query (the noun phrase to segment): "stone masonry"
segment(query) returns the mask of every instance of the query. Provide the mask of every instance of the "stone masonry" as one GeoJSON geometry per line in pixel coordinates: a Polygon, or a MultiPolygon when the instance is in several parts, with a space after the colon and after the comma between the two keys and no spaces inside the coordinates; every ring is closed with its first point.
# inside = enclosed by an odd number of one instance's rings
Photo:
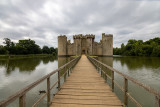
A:
{"type": "Polygon", "coordinates": [[[88,55],[105,56],[113,56],[113,36],[112,34],[108,34],[102,33],[102,40],[99,41],[101,42],[96,42],[94,41],[95,37],[95,35],[91,34],[81,35],[83,34],[74,35],[73,38],[74,42],[72,43],[71,44],[69,39],[67,42],[67,37],[64,35],[58,36],[58,56],[69,56],[85,54],[88,55]]]}

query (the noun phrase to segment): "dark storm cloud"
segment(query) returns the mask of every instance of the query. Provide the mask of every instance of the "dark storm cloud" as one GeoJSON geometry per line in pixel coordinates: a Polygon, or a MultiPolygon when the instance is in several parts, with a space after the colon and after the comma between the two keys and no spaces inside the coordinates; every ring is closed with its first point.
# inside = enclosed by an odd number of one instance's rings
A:
{"type": "Polygon", "coordinates": [[[66,34],[70,40],[72,39],[72,35],[77,34],[87,34],[91,33],[96,35],[96,41],[99,41],[101,38],[101,33],[105,32],[106,33],[112,33],[114,36],[114,47],[118,46],[122,43],[126,43],[130,39],[139,39],[146,40],[160,35],[159,33],[152,34],[150,33],[159,32],[160,24],[160,1],[142,0],[84,0],[69,0],[65,1],[61,0],[41,0],[37,1],[29,0],[0,0],[0,42],[2,45],[2,39],[6,37],[10,38],[15,41],[21,39],[25,39],[30,38],[35,40],[40,46],[46,45],[53,46],[57,47],[57,36],[61,34],[66,34]]]}

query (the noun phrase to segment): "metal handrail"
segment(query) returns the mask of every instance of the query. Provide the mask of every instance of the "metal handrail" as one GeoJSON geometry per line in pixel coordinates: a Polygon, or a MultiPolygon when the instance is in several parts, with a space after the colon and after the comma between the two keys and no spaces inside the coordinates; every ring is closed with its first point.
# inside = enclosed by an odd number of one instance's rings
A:
{"type": "Polygon", "coordinates": [[[128,104],[128,96],[131,100],[131,101],[135,103],[137,107],[142,107],[142,105],[139,105],[141,104],[137,102],[128,92],[128,80],[136,84],[142,88],[143,88],[147,91],[155,96],[155,102],[156,106],[155,104],[156,107],[160,107],[160,93],[154,89],[144,84],[129,76],[125,74],[124,74],[117,70],[97,60],[96,59],[89,56],[86,57],[93,63],[93,65],[97,67],[97,69],[101,71],[101,75],[103,71],[104,74],[104,72],[101,68],[101,66],[103,66],[107,68],[112,71],[112,73],[111,78],[109,75],[105,74],[104,75],[110,79],[111,79],[112,83],[112,91],[114,91],[114,84],[120,89],[124,92],[124,102],[123,102],[126,107],[128,104]],[[114,72],[115,72],[120,75],[124,78],[124,85],[122,88],[116,81],[115,83],[114,76],[114,72]]]}
{"type": "Polygon", "coordinates": [[[0,107],[5,107],[14,101],[18,98],[19,98],[19,107],[25,107],[26,105],[26,93],[39,84],[43,81],[47,79],[47,92],[42,96],[38,100],[33,106],[37,106],[40,101],[47,95],[47,103],[49,106],[50,102],[50,93],[51,89],[53,89],[56,85],[58,82],[58,89],[60,89],[60,79],[61,75],[60,72],[62,69],[66,69],[68,66],[68,69],[63,73],[67,73],[66,72],[71,70],[76,64],[79,61],[80,57],[80,56],[76,58],[75,58],[69,62],[57,69],[48,74],[36,81],[24,88],[14,94],[6,99],[0,102],[0,107]],[[58,71],[58,80],[53,84],[54,85],[50,87],[50,78],[53,74],[57,73],[58,71]]]}

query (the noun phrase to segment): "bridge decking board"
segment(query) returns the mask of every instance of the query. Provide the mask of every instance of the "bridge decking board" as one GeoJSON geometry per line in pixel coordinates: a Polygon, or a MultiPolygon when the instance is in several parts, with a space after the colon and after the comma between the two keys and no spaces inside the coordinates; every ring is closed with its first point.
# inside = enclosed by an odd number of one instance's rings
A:
{"type": "Polygon", "coordinates": [[[81,59],[79,61],[73,70],[70,76],[67,78],[65,83],[61,86],[61,90],[55,95],[51,105],[50,107],[121,107],[123,106],[121,102],[117,97],[112,91],[110,87],[105,83],[104,79],[100,76],[96,70],[96,69],[90,62],[87,58],[86,56],[82,55],[81,59]]]}

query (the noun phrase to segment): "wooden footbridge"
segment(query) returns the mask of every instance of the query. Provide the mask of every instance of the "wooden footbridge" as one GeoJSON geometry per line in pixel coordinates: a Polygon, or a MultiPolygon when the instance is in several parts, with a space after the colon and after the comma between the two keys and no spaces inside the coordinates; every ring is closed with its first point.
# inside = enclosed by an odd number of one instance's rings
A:
{"type": "Polygon", "coordinates": [[[111,88],[106,84],[104,79],[96,72],[96,69],[87,58],[85,55],[83,55],[80,60],[75,67],[74,66],[73,72],[67,79],[65,83],[62,85],[61,89],[55,96],[52,101],[52,103],[51,107],[114,107],[119,107],[123,105],[121,102],[114,93],[113,93],[111,88]]]}
{"type": "Polygon", "coordinates": [[[1,102],[0,103],[0,107],[6,107],[18,98],[19,100],[19,107],[25,107],[26,105],[26,93],[45,80],[47,80],[47,88],[46,93],[41,96],[33,105],[32,107],[37,107],[40,102],[46,97],[47,97],[47,106],[54,107],[117,107],[128,106],[128,99],[130,99],[137,107],[141,107],[144,106],[140,104],[128,91],[128,81],[129,81],[135,84],[144,89],[149,93],[150,93],[155,96],[155,107],[160,107],[160,95],[157,91],[152,88],[147,86],[144,84],[139,82],[133,78],[126,75],[101,62],[93,58],[88,56],[83,55],[74,59],[47,75],[36,81],[25,88],[19,91],[13,95],[1,102]],[[114,73],[116,73],[124,78],[124,82],[123,86],[119,85],[114,79],[114,73]],[[123,96],[124,96],[122,101],[118,98],[114,92],[114,88],[115,86],[121,90],[123,92],[123,96]],[[58,77],[57,81],[51,81],[50,79],[52,75],[57,75],[58,77]],[[56,86],[58,90],[54,97],[51,92],[51,90],[55,88],[56,86]],[[106,68],[110,70],[111,75],[108,75],[107,70],[106,72],[104,68],[106,68]],[[111,84],[111,87],[105,82],[109,80],[110,80],[111,84]],[[61,83],[63,77],[64,79],[64,84],[61,83]]]}

